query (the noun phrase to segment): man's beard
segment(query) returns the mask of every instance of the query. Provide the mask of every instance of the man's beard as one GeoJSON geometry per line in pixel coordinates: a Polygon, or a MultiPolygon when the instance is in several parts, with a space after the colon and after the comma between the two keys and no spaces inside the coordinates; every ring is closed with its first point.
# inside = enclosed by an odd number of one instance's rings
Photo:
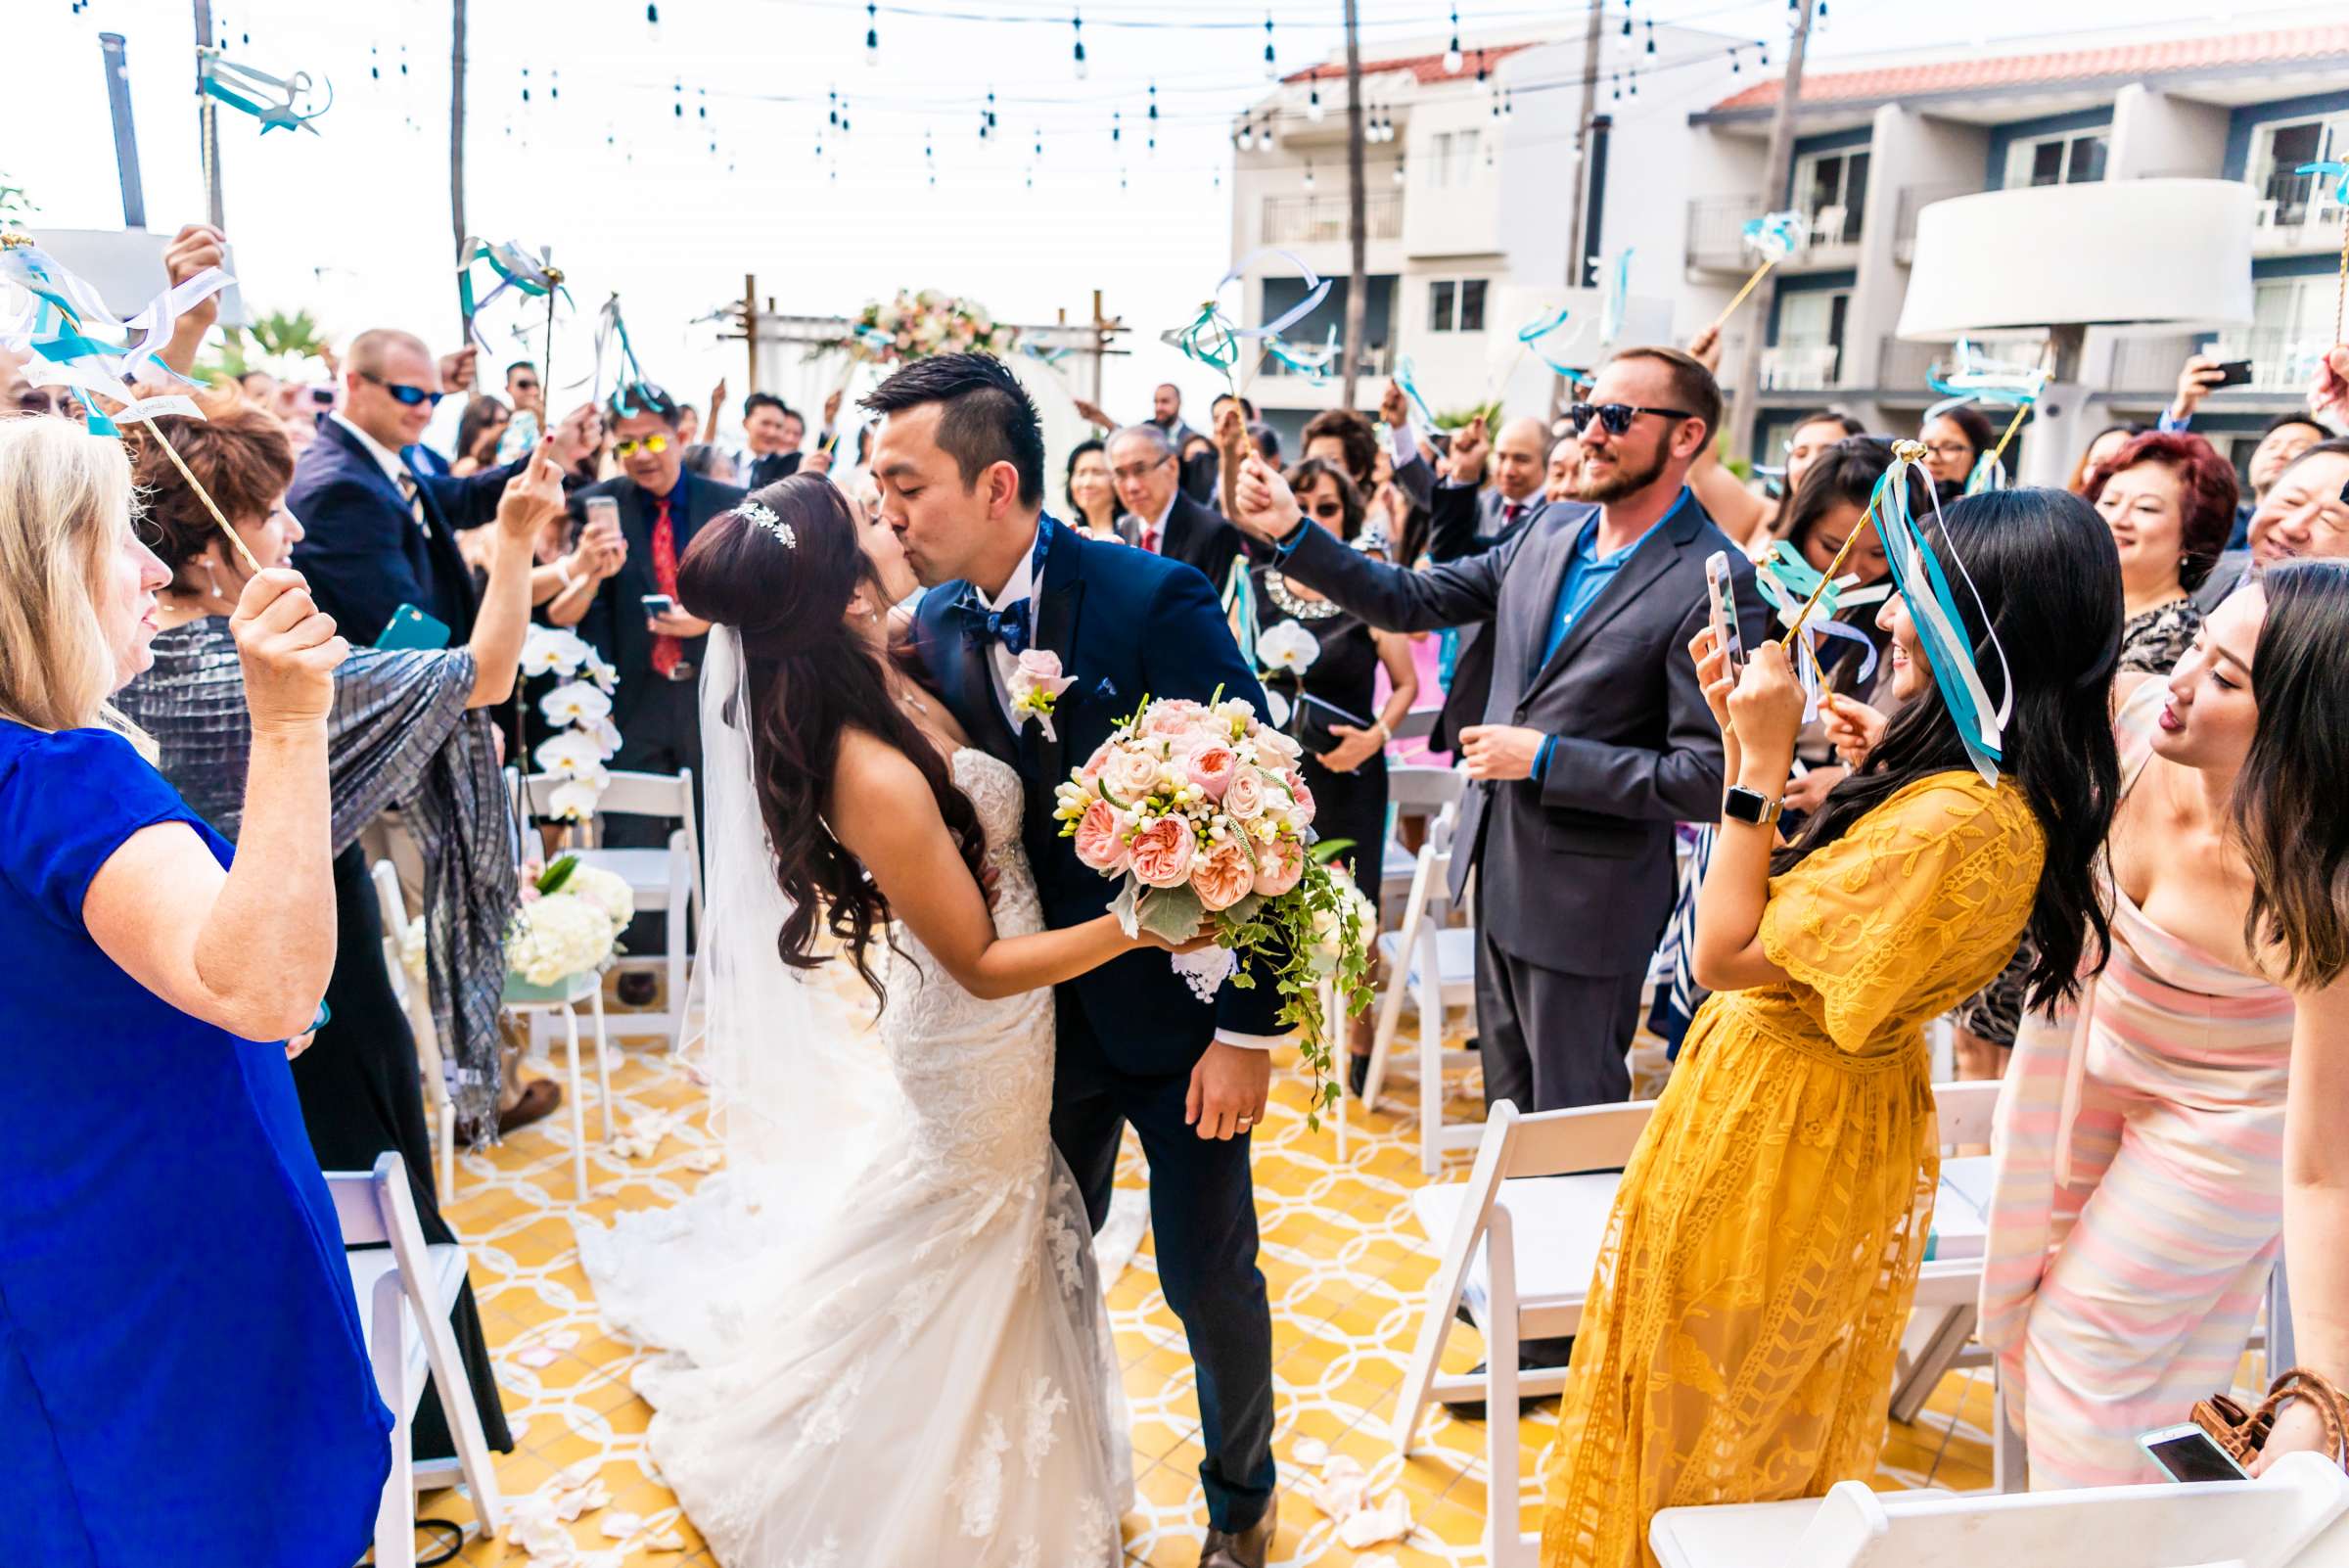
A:
{"type": "Polygon", "coordinates": [[[1634,472],[1618,464],[1613,477],[1591,480],[1584,478],[1585,467],[1578,467],[1572,490],[1577,499],[1604,504],[1641,490],[1656,481],[1667,467],[1667,454],[1659,449],[1650,465],[1643,471],[1634,472]]]}

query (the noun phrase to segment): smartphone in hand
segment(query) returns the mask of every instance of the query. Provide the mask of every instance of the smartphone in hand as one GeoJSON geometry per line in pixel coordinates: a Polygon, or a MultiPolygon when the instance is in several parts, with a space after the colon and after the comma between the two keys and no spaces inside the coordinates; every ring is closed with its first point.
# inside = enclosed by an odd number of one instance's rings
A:
{"type": "Polygon", "coordinates": [[[670,595],[655,593],[641,596],[641,602],[645,615],[649,618],[655,619],[673,612],[675,608],[675,602],[670,595]]]}
{"type": "Polygon", "coordinates": [[[1741,672],[1745,657],[1738,621],[1727,552],[1716,551],[1705,562],[1710,623],[1718,643],[1727,656],[1729,674],[1734,680],[1741,672]]]}
{"type": "Polygon", "coordinates": [[[2138,1439],[2141,1447],[2175,1482],[2195,1482],[2246,1480],[2250,1478],[2233,1456],[2199,1426],[2189,1422],[2146,1432],[2138,1439]]]}

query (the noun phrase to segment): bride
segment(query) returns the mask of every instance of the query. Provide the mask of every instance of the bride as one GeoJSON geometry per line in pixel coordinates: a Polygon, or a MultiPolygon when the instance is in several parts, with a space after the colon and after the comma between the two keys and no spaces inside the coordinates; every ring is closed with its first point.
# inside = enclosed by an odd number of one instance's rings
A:
{"type": "Polygon", "coordinates": [[[859,525],[843,493],[820,477],[793,477],[704,527],[684,556],[677,593],[692,614],[715,623],[701,688],[708,807],[710,1066],[725,1108],[729,1170],[675,1208],[622,1216],[612,1230],[580,1222],[581,1253],[604,1315],[624,1333],[668,1353],[639,1368],[635,1386],[655,1407],[648,1443],[665,1479],[726,1568],[894,1568],[950,1562],[980,1568],[1095,1568],[1121,1561],[1120,1516],[1131,1496],[1130,1457],[1116,1361],[1082,1201],[1048,1135],[1054,1041],[1052,986],[1135,947],[1111,917],[1047,932],[1021,844],[1022,787],[1013,768],[970,745],[948,713],[899,669],[886,647],[889,575],[906,576],[890,530],[859,525]],[[881,1003],[876,1040],[851,1005],[857,981],[881,1003]]]}

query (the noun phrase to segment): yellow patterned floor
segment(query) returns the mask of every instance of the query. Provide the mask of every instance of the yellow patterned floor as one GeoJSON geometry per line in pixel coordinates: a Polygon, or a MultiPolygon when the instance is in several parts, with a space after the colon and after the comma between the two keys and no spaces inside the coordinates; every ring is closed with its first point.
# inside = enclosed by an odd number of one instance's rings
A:
{"type": "MultiPolygon", "coordinates": [[[[1294,1489],[1293,1445],[1310,1437],[1359,1459],[1378,1489],[1401,1488],[1416,1524],[1406,1542],[1368,1548],[1403,1567],[1483,1564],[1485,1428],[1437,1414],[1408,1461],[1394,1453],[1383,1435],[1434,1261],[1423,1252],[1406,1198],[1421,1181],[1410,1114],[1355,1115],[1347,1163],[1337,1163],[1333,1131],[1308,1132],[1293,1054],[1284,1052],[1272,1108],[1255,1139],[1255,1171],[1275,1334],[1276,1452],[1283,1469],[1273,1564],[1352,1564],[1358,1557],[1294,1489]]],[[[566,1468],[592,1460],[612,1501],[572,1527],[582,1552],[608,1552],[610,1565],[715,1565],[656,1476],[642,1441],[650,1409],[630,1392],[629,1371],[645,1353],[603,1332],[576,1256],[570,1218],[670,1203],[694,1189],[714,1147],[702,1125],[702,1094],[653,1038],[616,1039],[613,1081],[622,1123],[640,1112],[674,1112],[678,1123],[650,1159],[623,1160],[603,1147],[595,1106],[588,1106],[592,1198],[575,1210],[568,1113],[518,1134],[490,1154],[461,1157],[457,1199],[443,1208],[471,1251],[473,1275],[519,1446],[497,1465],[508,1496],[536,1492],[566,1468]],[[648,1549],[646,1539],[675,1529],[687,1543],[683,1554],[648,1549]],[[625,1540],[607,1537],[603,1523],[621,1512],[642,1520],[625,1540]]],[[[1129,1564],[1193,1568],[1206,1519],[1195,1469],[1201,1455],[1191,1363],[1178,1325],[1164,1306],[1148,1241],[1109,1294],[1134,1421],[1138,1499],[1124,1523],[1129,1564]]],[[[1914,1425],[1895,1426],[1877,1481],[1884,1487],[1982,1488],[1990,1485],[1988,1374],[1952,1373],[1914,1425]]],[[[1522,1421],[1520,1433],[1526,1475],[1554,1429],[1554,1404],[1522,1421]]],[[[500,1542],[473,1542],[461,1561],[522,1568],[524,1552],[500,1542]]],[[[470,1520],[470,1503],[453,1492],[423,1499],[423,1516],[470,1520]]],[[[1445,1364],[1458,1370],[1475,1360],[1474,1332],[1461,1327],[1445,1364]]],[[[1120,1184],[1141,1186],[1145,1172],[1129,1141],[1120,1184]]],[[[1532,1492],[1519,1500],[1524,1529],[1537,1527],[1532,1492]]]]}

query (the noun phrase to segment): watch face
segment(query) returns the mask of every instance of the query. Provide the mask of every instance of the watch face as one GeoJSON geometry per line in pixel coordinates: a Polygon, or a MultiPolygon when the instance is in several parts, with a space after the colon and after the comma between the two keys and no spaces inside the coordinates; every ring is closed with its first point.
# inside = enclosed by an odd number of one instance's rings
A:
{"type": "Polygon", "coordinates": [[[1751,824],[1759,824],[1765,819],[1769,807],[1767,799],[1757,792],[1742,786],[1732,786],[1725,795],[1725,814],[1735,820],[1751,824]]]}

